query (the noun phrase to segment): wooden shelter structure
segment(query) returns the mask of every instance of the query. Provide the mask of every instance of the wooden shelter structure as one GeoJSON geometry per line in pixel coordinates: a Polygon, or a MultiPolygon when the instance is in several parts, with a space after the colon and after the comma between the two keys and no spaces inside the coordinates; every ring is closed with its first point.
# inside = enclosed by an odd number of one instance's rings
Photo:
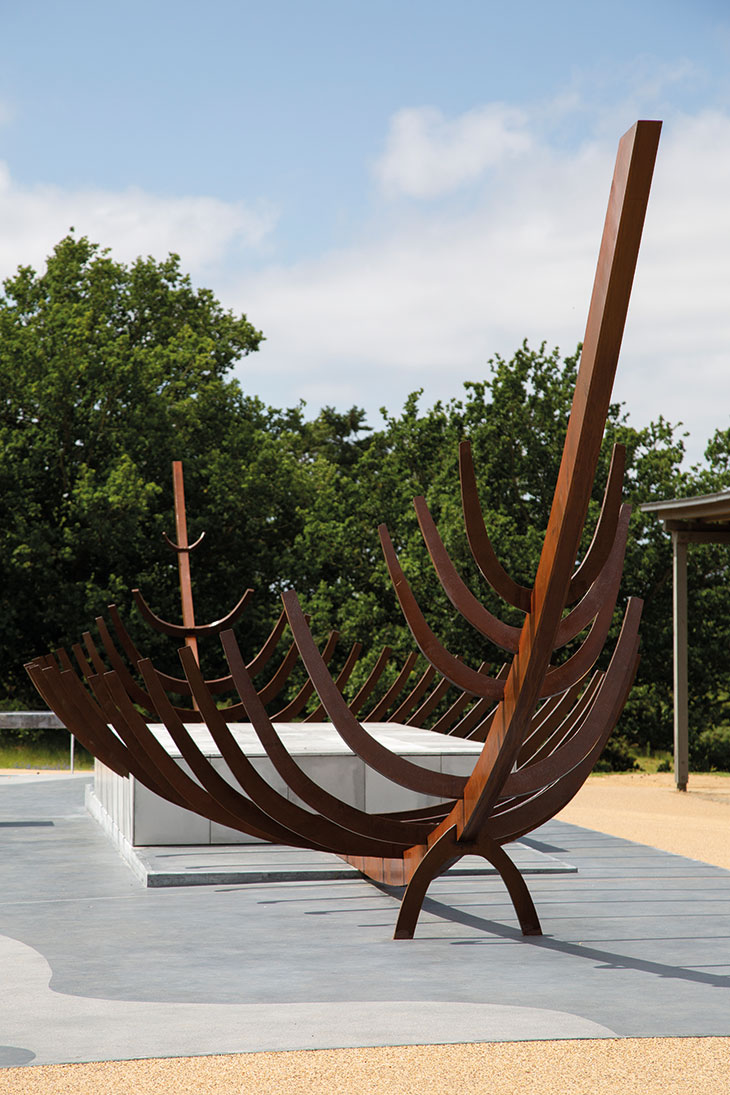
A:
{"type": "Polygon", "coordinates": [[[692,543],[730,543],[730,490],[718,493],[644,504],[640,508],[663,521],[665,529],[671,533],[673,549],[673,687],[674,709],[674,771],[676,787],[680,791],[686,791],[689,771],[688,724],[687,557],[687,546],[692,543]]]}

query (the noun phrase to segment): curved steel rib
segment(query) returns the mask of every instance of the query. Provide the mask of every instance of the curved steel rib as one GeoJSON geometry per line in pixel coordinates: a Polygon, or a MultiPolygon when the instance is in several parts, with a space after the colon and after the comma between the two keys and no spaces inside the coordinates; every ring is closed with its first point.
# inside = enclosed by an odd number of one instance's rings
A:
{"type": "Polygon", "coordinates": [[[639,598],[629,598],[621,632],[608,669],[580,727],[570,740],[549,756],[510,775],[504,786],[504,798],[540,792],[541,797],[501,814],[490,823],[489,832],[502,842],[514,839],[550,818],[570,800],[583,783],[604,747],[622,710],[636,671],[639,641],[638,632],[643,605],[639,598]]]}
{"type": "Polygon", "coordinates": [[[143,656],[134,643],[118,611],[116,604],[109,604],[107,607],[112,624],[124,652],[131,664],[135,666],[141,660],[143,656]]]}
{"type": "Polygon", "coordinates": [[[426,622],[398,561],[387,528],[381,524],[379,531],[385,560],[405,619],[419,648],[430,663],[453,684],[472,695],[498,700],[504,694],[504,684],[470,669],[440,644],[426,622]]]}
{"type": "Polygon", "coordinates": [[[406,725],[416,727],[421,727],[430,715],[436,708],[451,686],[450,682],[446,678],[442,678],[424,701],[406,721],[406,725]]]}
{"type": "Polygon", "coordinates": [[[508,575],[497,558],[488,536],[479,499],[470,443],[464,440],[459,447],[459,461],[463,515],[468,541],[474,560],[482,575],[492,588],[508,603],[526,612],[530,611],[532,590],[517,583],[508,575]]]}
{"type": "MultiPolygon", "coordinates": [[[[451,727],[463,714],[468,705],[473,702],[473,697],[469,694],[462,691],[446,711],[430,728],[432,732],[448,734],[452,732],[451,727]]],[[[488,702],[480,699],[477,703],[483,703],[488,702]]]]}
{"type": "MultiPolygon", "coordinates": [[[[286,628],[286,614],[282,611],[267,638],[259,651],[247,665],[247,670],[254,678],[268,664],[286,628]]],[[[207,686],[211,691],[215,691],[211,686],[218,682],[206,681],[207,686]]],[[[231,679],[230,675],[224,678],[228,683],[231,679]]]]}
{"type": "MultiPolygon", "coordinates": [[[[395,700],[399,697],[418,659],[418,654],[412,651],[407,657],[400,671],[390,687],[382,697],[364,717],[363,722],[375,722],[382,721],[387,711],[395,700]]],[[[350,709],[353,714],[357,711],[350,704],[350,709]]]]}
{"type": "MultiPolygon", "coordinates": [[[[262,647],[247,666],[248,671],[255,677],[268,664],[286,628],[286,617],[282,611],[262,647]]],[[[107,606],[112,625],[122,648],[131,665],[135,667],[144,656],[135,645],[115,605],[107,606]]],[[[171,676],[158,669],[157,671],[165,688],[179,695],[190,695],[190,687],[186,679],[171,676]]],[[[219,678],[206,680],[207,687],[215,694],[231,691],[233,687],[230,675],[219,678]]]]}
{"type": "MultiPolygon", "coordinates": [[[[486,698],[478,700],[453,728],[445,731],[450,736],[471,740],[485,740],[496,711],[493,702],[486,698]]],[[[503,681],[507,678],[508,666],[504,663],[497,675],[497,679],[503,681]]],[[[483,663],[479,671],[484,671],[487,663],[483,663]]]]}
{"type": "MultiPolygon", "coordinates": [[[[146,784],[151,773],[164,780],[188,808],[223,825],[263,839],[302,842],[296,829],[280,826],[275,819],[254,808],[246,799],[234,799],[234,789],[227,784],[230,795],[222,790],[226,806],[207,789],[188,776],[162,746],[135,710],[118,678],[112,671],[100,679],[90,681],[103,708],[114,726],[147,771],[147,778],[141,778],[146,784]]],[[[194,753],[190,750],[185,758],[189,764],[194,753]]]]}
{"type": "Polygon", "coordinates": [[[433,666],[429,665],[423,673],[414,687],[397,708],[390,717],[388,721],[400,723],[405,723],[408,716],[422,698],[436,675],[436,671],[433,666]]]}
{"type": "Polygon", "coordinates": [[[385,646],[381,652],[375,664],[369,674],[366,680],[349,704],[350,710],[353,715],[356,715],[365,701],[372,693],[381,677],[388,662],[392,654],[391,647],[385,646]]]}
{"type": "Polygon", "coordinates": [[[299,657],[295,642],[291,644],[274,674],[266,684],[258,690],[262,702],[266,704],[278,696],[296,666],[299,657]]]}
{"type": "MultiPolygon", "coordinates": [[[[253,727],[273,764],[290,789],[319,814],[341,827],[371,840],[370,854],[384,854],[375,852],[377,843],[384,842],[399,846],[401,852],[412,840],[424,840],[431,826],[414,823],[395,822],[390,819],[368,813],[344,802],[328,792],[308,776],[290,755],[259,700],[244,666],[238,646],[230,631],[225,637],[227,655],[232,674],[253,727]]],[[[202,685],[199,671],[185,651],[180,653],[186,673],[199,690],[202,685]]]]}
{"type": "MultiPolygon", "coordinates": [[[[313,681],[318,694],[333,724],[346,744],[372,768],[394,782],[413,790],[439,797],[454,797],[460,794],[466,782],[464,778],[427,770],[390,751],[368,733],[352,714],[322,661],[295,593],[287,591],[282,597],[290,626],[306,669],[313,681]]],[[[222,638],[226,647],[227,632],[222,638]]]]}
{"type": "Polygon", "coordinates": [[[88,679],[95,672],[86,657],[80,644],[76,643],[72,645],[72,650],[78,666],[83,677],[88,679]]]}
{"type": "Polygon", "coordinates": [[[573,717],[577,709],[590,703],[603,675],[597,670],[586,686],[586,679],[581,680],[561,694],[557,694],[547,699],[534,715],[517,759],[516,765],[517,771],[537,760],[550,751],[556,736],[560,734],[573,717]]]}
{"type": "Polygon", "coordinates": [[[236,605],[225,617],[207,624],[190,626],[179,625],[163,620],[152,611],[141,593],[139,589],[133,589],[132,593],[139,612],[148,624],[158,631],[178,639],[183,639],[193,636],[197,638],[209,635],[217,635],[223,630],[232,626],[241,616],[253,594],[253,590],[249,588],[245,591],[236,605]]]}
{"type": "Polygon", "coordinates": [[[203,540],[206,534],[204,530],[192,544],[185,544],[181,545],[171,539],[165,531],[163,531],[163,538],[171,549],[177,553],[187,553],[191,552],[197,548],[203,540]]]}
{"type": "MultiPolygon", "coordinates": [[[[237,746],[228,728],[220,717],[213,715],[212,720],[221,739],[228,738],[227,749],[228,754],[236,753],[234,775],[252,802],[261,807],[266,807],[266,813],[281,827],[287,827],[300,836],[312,840],[324,848],[337,851],[357,843],[363,854],[376,854],[384,842],[372,837],[364,838],[343,826],[305,810],[274,790],[255,770],[243,753],[237,746]]],[[[170,734],[197,778],[218,801],[227,805],[234,814],[241,809],[249,811],[252,803],[218,775],[190,737],[184,726],[176,717],[150,663],[142,662],[140,668],[150,692],[154,697],[158,712],[170,734]]],[[[182,660],[186,673],[190,671],[191,687],[195,681],[196,697],[203,698],[206,690],[201,675],[195,674],[189,662],[182,660]]],[[[259,713],[265,713],[251,686],[249,697],[259,713]]],[[[206,717],[212,716],[211,705],[206,702],[206,717]]],[[[269,722],[272,735],[278,738],[269,722]]],[[[392,840],[385,846],[394,847],[392,840]]]]}
{"type": "Polygon", "coordinates": [[[471,740],[485,740],[497,709],[490,701],[482,699],[477,701],[471,709],[449,733],[450,736],[471,740]]]}
{"type": "MultiPolygon", "coordinates": [[[[353,670],[362,651],[362,644],[355,641],[342,668],[335,681],[337,687],[342,694],[346,684],[350,677],[353,670]]],[[[325,711],[323,706],[320,702],[303,720],[306,723],[322,721],[325,711]]]]}
{"type": "Polygon", "coordinates": [[[619,556],[623,562],[628,534],[631,506],[623,505],[615,525],[613,542],[608,551],[601,570],[580,602],[561,620],[556,634],[555,649],[560,648],[578,635],[596,615],[610,590],[613,571],[611,561],[619,556]]]}
{"type": "Polygon", "coordinates": [[[88,751],[118,775],[125,777],[129,775],[130,769],[123,745],[110,731],[106,721],[101,715],[88,694],[72,671],[64,671],[79,684],[81,695],[71,693],[64,685],[63,672],[48,659],[39,658],[25,665],[25,669],[37,690],[49,707],[57,713],[67,727],[88,751]]]}
{"type": "MultiPolygon", "coordinates": [[[[612,621],[621,581],[626,539],[624,530],[620,525],[616,532],[617,551],[611,554],[605,568],[607,579],[603,603],[584,642],[574,654],[560,665],[549,669],[546,673],[540,695],[549,695],[563,691],[583,677],[590,669],[598,658],[605,643],[612,621]]],[[[625,514],[625,527],[628,527],[628,514],[625,514]]]]}
{"type": "MultiPolygon", "coordinates": [[[[290,721],[296,718],[306,705],[314,690],[314,686],[308,677],[304,684],[289,703],[272,717],[275,721],[290,721]]],[[[333,630],[329,635],[321,655],[326,666],[333,656],[339,637],[339,632],[333,630]]]]}
{"type": "Polygon", "coordinates": [[[423,538],[442,587],[455,608],[476,630],[496,645],[511,652],[517,652],[521,629],[504,623],[486,609],[471,592],[460,577],[443,543],[423,497],[419,496],[413,499],[423,538]]]}
{"type": "MultiPolygon", "coordinates": [[[[85,648],[93,668],[92,672],[87,673],[86,677],[89,682],[94,675],[102,676],[109,670],[110,666],[104,662],[90,632],[84,632],[82,636],[85,648]]],[[[129,687],[130,695],[134,703],[151,717],[154,717],[154,706],[144,690],[127,673],[124,681],[129,687]]],[[[84,663],[77,657],[80,666],[84,672],[84,663]]]]}
{"type": "Polygon", "coordinates": [[[598,575],[607,559],[615,536],[621,498],[625,469],[625,445],[615,444],[612,451],[612,456],[600,514],[591,543],[582,562],[572,576],[566,603],[571,603],[583,595],[598,575]]]}

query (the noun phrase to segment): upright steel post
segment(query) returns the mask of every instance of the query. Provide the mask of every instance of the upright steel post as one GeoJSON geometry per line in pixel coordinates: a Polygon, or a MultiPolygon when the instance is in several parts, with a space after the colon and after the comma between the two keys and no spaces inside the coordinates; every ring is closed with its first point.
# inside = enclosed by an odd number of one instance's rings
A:
{"type": "MultiPolygon", "coordinates": [[[[190,546],[188,541],[182,461],[173,461],[173,480],[175,511],[177,550],[180,584],[183,626],[192,631],[195,627],[194,609],[190,567],[190,546]]],[[[197,639],[193,633],[186,635],[185,642],[192,650],[199,663],[197,639]]]]}
{"type": "Polygon", "coordinates": [[[674,686],[674,769],[676,786],[679,791],[686,791],[688,780],[688,740],[687,627],[687,543],[682,533],[672,530],[673,556],[673,662],[674,686]]]}

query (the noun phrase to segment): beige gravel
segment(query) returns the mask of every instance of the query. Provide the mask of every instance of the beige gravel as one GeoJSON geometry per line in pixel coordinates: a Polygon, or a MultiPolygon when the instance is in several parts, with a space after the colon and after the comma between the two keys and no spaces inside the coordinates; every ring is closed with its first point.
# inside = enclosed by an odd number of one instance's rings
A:
{"type": "Polygon", "coordinates": [[[681,1095],[726,1095],[730,1070],[730,1038],[636,1039],[471,1044],[458,1046],[418,1046],[251,1054],[200,1058],[133,1061],[0,1070],[0,1095],[99,1095],[189,1093],[197,1095],[289,1095],[498,1095],[681,1095]]]}
{"type": "MultiPolygon", "coordinates": [[[[160,1095],[190,1093],[197,1095],[326,1095],[600,1095],[722,1095],[730,1090],[730,1037],[579,1040],[306,1051],[0,1069],[0,1095],[160,1095]]],[[[675,792],[671,775],[628,775],[593,776],[559,817],[563,820],[730,869],[730,776],[691,776],[688,793],[675,792]]]]}
{"type": "Polygon", "coordinates": [[[730,870],[730,775],[690,775],[687,792],[677,792],[671,773],[658,774],[628,773],[591,777],[568,807],[558,814],[558,819],[719,866],[730,870]]]}

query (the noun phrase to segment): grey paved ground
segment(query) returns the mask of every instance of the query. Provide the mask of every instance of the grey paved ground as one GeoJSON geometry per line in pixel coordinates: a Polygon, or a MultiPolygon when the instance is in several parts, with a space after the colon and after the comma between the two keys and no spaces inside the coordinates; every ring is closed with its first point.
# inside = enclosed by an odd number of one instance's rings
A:
{"type": "Polygon", "coordinates": [[[397,901],[361,879],[145,890],[83,809],[83,778],[0,783],[0,1065],[291,1048],[627,1035],[730,1034],[730,872],[557,822],[534,834],[533,846],[578,867],[578,874],[532,876],[529,881],[546,935],[523,940],[500,881],[487,877],[446,878],[433,884],[415,941],[391,941],[397,901]]]}

